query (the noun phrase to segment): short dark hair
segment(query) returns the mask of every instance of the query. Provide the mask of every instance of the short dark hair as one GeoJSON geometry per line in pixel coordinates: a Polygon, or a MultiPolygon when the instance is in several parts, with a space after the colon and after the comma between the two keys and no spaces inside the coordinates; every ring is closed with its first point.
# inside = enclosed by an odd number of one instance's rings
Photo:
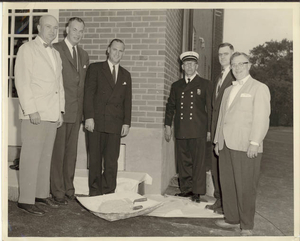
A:
{"type": "Polygon", "coordinates": [[[111,41],[108,46],[109,47],[111,47],[112,43],[115,42],[119,42],[123,44],[125,46],[124,42],[121,40],[116,38],[116,39],[111,40],[111,41]]]}
{"type": "Polygon", "coordinates": [[[227,47],[228,46],[233,52],[234,50],[234,48],[232,44],[225,42],[226,43],[222,43],[218,46],[218,50],[223,47],[227,47]]]}
{"type": "Polygon", "coordinates": [[[243,52],[237,52],[233,53],[233,54],[230,59],[230,64],[234,58],[240,56],[244,56],[246,59],[247,57],[247,59],[249,62],[250,64],[250,59],[249,55],[248,55],[243,52]]]}
{"type": "Polygon", "coordinates": [[[69,26],[71,22],[76,21],[80,22],[81,24],[82,22],[85,27],[85,24],[83,20],[84,19],[82,19],[78,17],[73,17],[69,19],[67,25],[68,26],[69,26]]]}

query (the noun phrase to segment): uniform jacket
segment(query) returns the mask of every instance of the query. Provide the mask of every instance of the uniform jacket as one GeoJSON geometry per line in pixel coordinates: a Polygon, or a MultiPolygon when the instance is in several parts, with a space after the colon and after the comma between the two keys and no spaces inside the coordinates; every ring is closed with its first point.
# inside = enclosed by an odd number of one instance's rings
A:
{"type": "Polygon", "coordinates": [[[83,108],[84,85],[86,74],[87,69],[89,64],[89,58],[87,52],[82,49],[81,47],[77,46],[78,58],[78,72],[75,66],[69,49],[64,40],[60,42],[53,44],[54,47],[60,54],[62,62],[62,68],[63,82],[65,94],[65,107],[64,122],[69,123],[75,123],[77,118],[82,118],[83,108]]]}
{"type": "Polygon", "coordinates": [[[218,84],[219,78],[220,76],[215,80],[213,89],[212,102],[212,107],[211,130],[211,135],[212,141],[214,138],[216,129],[219,113],[221,102],[225,89],[231,85],[233,80],[234,81],[235,81],[235,77],[233,76],[232,71],[229,71],[222,84],[217,97],[216,96],[216,91],[218,84]]]}
{"type": "Polygon", "coordinates": [[[186,139],[193,138],[206,137],[208,132],[210,132],[211,114],[212,83],[208,80],[202,78],[197,75],[189,84],[186,84],[185,79],[181,79],[177,81],[172,84],[169,98],[166,106],[165,119],[165,125],[171,126],[172,124],[173,116],[175,115],[174,123],[175,137],[179,139],[186,139]]]}
{"type": "Polygon", "coordinates": [[[230,92],[231,92],[232,86],[229,87],[225,90],[221,104],[214,143],[219,143],[219,150],[223,150],[224,142],[225,141],[228,148],[234,150],[247,152],[250,142],[253,141],[259,144],[259,152],[263,152],[263,139],[264,139],[269,127],[270,103],[270,93],[268,87],[264,84],[250,77],[249,77],[237,94],[229,108],[227,108],[227,104],[230,92]]]}
{"type": "Polygon", "coordinates": [[[20,103],[20,110],[19,115],[20,119],[29,119],[29,114],[37,112],[40,114],[41,120],[46,121],[58,121],[60,113],[65,111],[65,102],[62,75],[62,62],[59,53],[52,47],[56,64],[56,70],[54,70],[52,63],[48,54],[40,39],[37,38],[22,45],[19,49],[17,56],[15,68],[15,81],[20,103]]]}
{"type": "Polygon", "coordinates": [[[86,77],[84,103],[84,115],[85,119],[93,118],[95,122],[95,130],[102,132],[121,134],[123,124],[131,125],[132,94],[132,82],[130,73],[121,66],[119,68],[116,84],[115,84],[107,61],[90,64],[86,77]]]}

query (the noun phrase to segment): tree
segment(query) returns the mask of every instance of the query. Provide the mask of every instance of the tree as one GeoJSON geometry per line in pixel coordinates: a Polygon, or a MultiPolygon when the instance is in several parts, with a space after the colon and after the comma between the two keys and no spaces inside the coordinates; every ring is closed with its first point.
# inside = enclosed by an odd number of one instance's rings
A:
{"type": "Polygon", "coordinates": [[[250,60],[252,64],[251,75],[255,78],[268,85],[271,95],[271,107],[270,126],[293,126],[293,42],[286,39],[284,39],[279,42],[271,40],[270,42],[266,42],[262,45],[257,46],[250,51],[250,60]]]}

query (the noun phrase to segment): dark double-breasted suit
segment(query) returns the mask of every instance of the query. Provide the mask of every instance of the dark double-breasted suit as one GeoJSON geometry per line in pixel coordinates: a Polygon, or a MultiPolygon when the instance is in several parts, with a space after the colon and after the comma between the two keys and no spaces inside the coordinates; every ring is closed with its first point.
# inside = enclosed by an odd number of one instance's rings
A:
{"type": "Polygon", "coordinates": [[[77,46],[78,65],[78,70],[76,69],[69,49],[64,39],[63,41],[53,44],[54,48],[59,52],[62,60],[62,68],[63,82],[65,93],[65,108],[64,121],[62,126],[58,128],[52,156],[51,171],[51,192],[54,197],[59,198],[63,198],[65,195],[70,196],[74,195],[75,190],[73,183],[76,163],[78,139],[80,124],[82,123],[83,109],[84,84],[89,61],[88,53],[81,48],[82,47],[77,46]]]}
{"type": "Polygon", "coordinates": [[[189,192],[191,191],[196,194],[205,194],[206,190],[205,156],[205,151],[207,132],[210,132],[211,116],[211,104],[212,86],[211,82],[196,75],[192,81],[188,84],[186,83],[185,79],[181,79],[172,84],[169,98],[166,106],[165,121],[165,125],[171,126],[174,116],[174,130],[176,141],[176,149],[179,178],[181,192],[189,192]]]}
{"type": "MultiPolygon", "coordinates": [[[[212,112],[211,125],[211,139],[213,142],[215,135],[216,129],[220,108],[222,99],[224,92],[227,87],[231,86],[233,80],[234,81],[235,81],[235,77],[233,75],[232,71],[230,70],[224,80],[218,93],[218,96],[216,93],[220,76],[221,75],[218,76],[214,82],[213,92],[212,99],[212,109],[211,114],[212,112]]],[[[221,191],[220,186],[219,173],[218,156],[213,152],[214,144],[212,147],[213,156],[212,154],[212,168],[211,172],[214,185],[214,194],[215,198],[220,200],[220,206],[221,204],[221,191]]]]}
{"type": "Polygon", "coordinates": [[[94,132],[88,132],[89,150],[89,185],[90,195],[99,195],[107,193],[114,192],[116,186],[117,162],[119,155],[120,142],[122,126],[131,124],[132,94],[132,86],[131,75],[127,70],[120,66],[119,69],[116,83],[115,84],[107,61],[103,62],[95,63],[89,66],[86,78],[84,105],[84,112],[85,120],[93,118],[95,123],[94,132]],[[104,171],[102,176],[102,158],[104,158],[104,171]]]}

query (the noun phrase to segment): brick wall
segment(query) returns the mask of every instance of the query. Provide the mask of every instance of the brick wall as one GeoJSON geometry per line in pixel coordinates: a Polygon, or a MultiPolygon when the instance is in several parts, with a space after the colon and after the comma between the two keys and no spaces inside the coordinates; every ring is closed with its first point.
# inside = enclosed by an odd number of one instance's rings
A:
{"type": "Polygon", "coordinates": [[[133,88],[132,126],[144,128],[162,128],[163,121],[165,101],[167,97],[170,83],[178,78],[179,74],[177,59],[181,48],[181,14],[182,10],[167,10],[163,9],[155,10],[110,10],[106,9],[88,10],[73,10],[62,9],[59,13],[59,21],[60,25],[59,40],[63,39],[64,35],[65,26],[69,18],[77,16],[82,18],[85,22],[86,26],[84,36],[80,44],[89,54],[91,62],[104,61],[106,58],[105,52],[110,41],[114,38],[121,38],[125,43],[126,47],[125,54],[120,64],[132,74],[133,88]]]}

